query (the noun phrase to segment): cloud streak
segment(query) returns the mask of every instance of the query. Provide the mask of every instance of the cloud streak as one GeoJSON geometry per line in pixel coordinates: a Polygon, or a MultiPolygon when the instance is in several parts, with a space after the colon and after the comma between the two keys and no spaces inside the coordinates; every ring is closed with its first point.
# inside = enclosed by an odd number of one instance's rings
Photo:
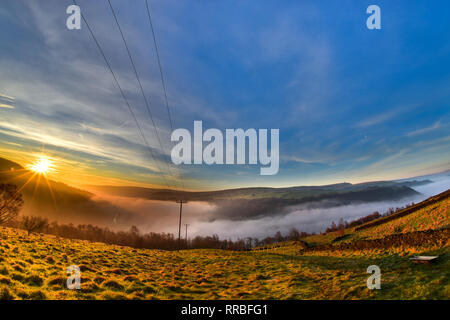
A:
{"type": "Polygon", "coordinates": [[[407,136],[411,137],[427,133],[438,129],[442,126],[439,120],[432,125],[431,126],[416,130],[408,133],[407,136]]]}

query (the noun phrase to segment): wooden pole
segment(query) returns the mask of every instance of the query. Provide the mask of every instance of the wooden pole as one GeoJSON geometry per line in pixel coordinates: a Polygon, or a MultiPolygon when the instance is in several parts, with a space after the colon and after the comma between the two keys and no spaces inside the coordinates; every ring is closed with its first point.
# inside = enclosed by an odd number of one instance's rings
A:
{"type": "Polygon", "coordinates": [[[181,230],[182,212],[182,207],[183,203],[187,203],[187,201],[183,200],[178,200],[175,202],[180,203],[179,223],[179,227],[178,242],[178,248],[180,251],[181,247],[181,230]]]}
{"type": "Polygon", "coordinates": [[[186,249],[188,244],[187,231],[189,224],[185,224],[185,229],[186,227],[185,235],[186,247],[186,249]]]}

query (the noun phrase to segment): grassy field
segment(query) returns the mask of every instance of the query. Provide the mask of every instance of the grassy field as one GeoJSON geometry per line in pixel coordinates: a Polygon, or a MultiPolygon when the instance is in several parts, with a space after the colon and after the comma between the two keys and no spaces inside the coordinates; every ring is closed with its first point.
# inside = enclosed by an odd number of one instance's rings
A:
{"type": "Polygon", "coordinates": [[[362,238],[378,238],[395,233],[404,233],[434,229],[446,228],[450,227],[450,198],[448,198],[439,202],[416,211],[402,218],[393,220],[378,226],[359,231],[358,236],[362,238]]]}
{"type": "Polygon", "coordinates": [[[412,246],[405,244],[383,248],[334,250],[333,246],[317,251],[305,249],[305,244],[310,247],[326,244],[352,243],[356,239],[373,239],[396,233],[447,228],[449,220],[449,203],[448,199],[406,216],[375,227],[356,232],[352,229],[346,231],[347,236],[341,241],[333,241],[339,236],[334,233],[307,238],[305,242],[287,242],[268,249],[245,252],[238,252],[219,250],[186,250],[175,252],[131,248],[84,241],[57,238],[47,235],[33,234],[28,236],[24,231],[0,227],[0,299],[450,299],[450,245],[448,236],[435,241],[412,246]],[[71,265],[79,266],[82,274],[81,290],[67,290],[66,285],[66,268],[71,265]],[[366,285],[367,267],[374,264],[381,268],[381,290],[369,290],[366,285]],[[414,264],[408,258],[418,254],[440,255],[439,261],[431,265],[414,264]]]}

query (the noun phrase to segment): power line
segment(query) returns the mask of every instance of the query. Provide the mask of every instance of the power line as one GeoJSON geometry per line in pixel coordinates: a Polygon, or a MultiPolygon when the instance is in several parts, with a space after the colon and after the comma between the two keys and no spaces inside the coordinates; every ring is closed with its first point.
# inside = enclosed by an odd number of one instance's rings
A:
{"type": "MultiPolygon", "coordinates": [[[[81,16],[88,29],[90,34],[94,41],[101,55],[115,82],[119,89],[121,95],[131,114],[134,121],[151,156],[156,165],[158,166],[154,156],[153,151],[146,139],[142,129],[132,108],[128,100],[125,95],[121,86],[105,54],[93,32],[84,15],[82,13],[81,16]]],[[[169,189],[169,186],[164,176],[161,176],[165,184],[169,189]]],[[[76,1],[77,0],[73,0],[74,5],[78,5],[76,1]]],[[[162,170],[158,167],[158,168],[162,174],[162,170]]]]}
{"type": "MultiPolygon", "coordinates": [[[[125,102],[134,120],[145,143],[150,153],[155,164],[158,165],[155,160],[152,149],[150,147],[139,123],[134,112],[125,95],[110,64],[104,52],[96,38],[85,17],[82,14],[81,16],[87,27],[108,68],[112,75],[116,84],[120,91],[121,95],[125,102]]],[[[182,199],[177,201],[180,205],[179,228],[178,242],[179,250],[181,247],[181,230],[182,208],[182,204],[188,202],[182,199]]],[[[130,59],[132,60],[132,58],[122,32],[120,26],[116,17],[110,1],[108,0],[109,3],[114,15],[116,22],[117,23],[128,52],[130,59]]],[[[166,93],[165,94],[166,102],[166,106],[168,110],[169,114],[169,118],[172,131],[173,131],[173,126],[169,108],[168,107],[168,102],[166,93]]],[[[140,85],[141,91],[144,92],[141,84],[133,61],[132,64],[140,85]]],[[[163,175],[162,177],[167,187],[169,188],[169,186],[163,175]]],[[[77,5],[76,1],[73,0],[73,4],[77,5]]],[[[160,68],[160,72],[162,73],[161,66],[159,62],[160,68]]],[[[164,86],[164,91],[166,92],[165,85],[164,86]]],[[[154,125],[155,131],[157,127],[154,125]]],[[[146,101],[145,94],[143,94],[146,101]]],[[[153,41],[156,41],[155,37],[153,41]]],[[[184,190],[184,183],[183,188],[184,190]]]]}
{"type": "MultiPolygon", "coordinates": [[[[121,27],[114,9],[110,0],[107,0],[108,2],[113,16],[119,31],[123,42],[127,52],[129,58],[134,72],[140,88],[141,93],[143,97],[147,111],[151,121],[161,150],[164,158],[165,158],[165,149],[161,141],[160,137],[158,133],[158,129],[153,117],[151,110],[150,104],[146,96],[135,64],[131,52],[129,48],[121,27]]],[[[168,171],[172,176],[172,172],[167,162],[167,158],[165,162],[168,171]]]]}
{"type": "MultiPolygon", "coordinates": [[[[174,131],[174,128],[171,114],[169,106],[167,93],[165,81],[160,58],[158,46],[150,12],[148,0],[146,0],[146,8],[148,20],[151,28],[153,40],[154,45],[159,69],[162,86],[164,92],[165,104],[168,113],[168,117],[170,125],[172,132],[174,131]]],[[[178,246],[180,250],[181,247],[181,231],[182,209],[182,205],[188,201],[183,200],[183,194],[177,202],[180,203],[179,229],[178,242],[178,246]]],[[[182,185],[183,193],[185,189],[181,170],[177,167],[178,169],[180,181],[182,185]]],[[[187,244],[187,229],[188,225],[186,223],[186,246],[187,244]]]]}
{"type": "MultiPolygon", "coordinates": [[[[147,15],[149,22],[151,28],[154,45],[160,74],[161,81],[164,93],[165,101],[166,108],[168,113],[168,117],[170,124],[172,132],[173,132],[173,123],[171,114],[169,106],[167,93],[164,75],[163,74],[162,66],[160,58],[159,51],[156,39],[156,37],[154,29],[150,12],[148,0],[146,0],[146,7],[147,15]]],[[[181,170],[179,170],[180,178],[183,190],[185,189],[185,188],[182,176],[181,170]]]]}
{"type": "Polygon", "coordinates": [[[150,25],[152,31],[152,35],[155,48],[160,74],[163,89],[165,98],[166,108],[167,108],[169,121],[170,121],[171,129],[173,132],[173,124],[170,110],[168,102],[167,92],[161,64],[158,47],[155,34],[151,16],[149,8],[148,0],[146,0],[146,4],[147,14],[150,25]]]}

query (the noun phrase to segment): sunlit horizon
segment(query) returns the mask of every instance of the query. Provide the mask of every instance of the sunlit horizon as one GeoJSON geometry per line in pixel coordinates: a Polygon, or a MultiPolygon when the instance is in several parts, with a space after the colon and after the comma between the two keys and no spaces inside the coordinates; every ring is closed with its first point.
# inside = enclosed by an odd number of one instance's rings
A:
{"type": "Polygon", "coordinates": [[[36,162],[29,166],[29,169],[34,172],[45,176],[51,171],[54,170],[54,165],[53,161],[43,157],[40,157],[36,162]]]}
{"type": "MultiPolygon", "coordinates": [[[[169,189],[166,185],[149,182],[141,182],[131,179],[134,177],[121,177],[120,173],[116,176],[109,176],[101,172],[95,172],[94,168],[89,169],[90,172],[83,172],[77,164],[68,160],[44,154],[30,154],[29,156],[23,155],[19,158],[11,157],[11,155],[1,156],[8,160],[13,161],[29,170],[37,176],[41,175],[46,178],[56,182],[60,182],[74,187],[88,189],[92,186],[109,186],[132,187],[155,188],[163,189],[182,190],[182,189],[170,186],[169,189]]],[[[345,179],[341,179],[336,175],[328,179],[314,180],[304,180],[297,183],[279,183],[268,185],[264,185],[258,182],[243,184],[217,184],[206,187],[199,186],[184,189],[186,191],[208,191],[241,188],[266,187],[271,188],[285,188],[299,186],[321,186],[342,183],[350,183],[355,184],[379,181],[399,180],[449,171],[450,166],[444,164],[443,167],[419,169],[393,175],[386,174],[375,176],[369,176],[353,177],[349,176],[345,179]]]]}

